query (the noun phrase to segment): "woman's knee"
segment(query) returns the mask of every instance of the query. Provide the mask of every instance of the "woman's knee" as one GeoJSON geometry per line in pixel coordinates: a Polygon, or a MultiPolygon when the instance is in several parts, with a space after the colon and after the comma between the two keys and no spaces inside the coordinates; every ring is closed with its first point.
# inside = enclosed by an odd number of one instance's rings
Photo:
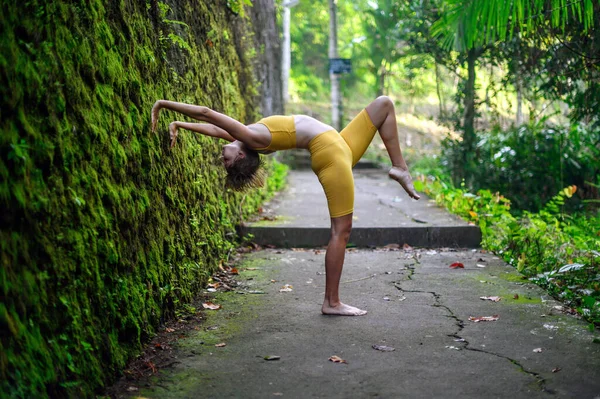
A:
{"type": "Polygon", "coordinates": [[[339,218],[336,218],[332,223],[331,238],[341,239],[347,242],[350,236],[352,228],[352,214],[339,218]]]}
{"type": "Polygon", "coordinates": [[[377,102],[379,106],[387,110],[393,110],[394,108],[394,104],[392,100],[387,96],[379,96],[375,101],[377,102]]]}

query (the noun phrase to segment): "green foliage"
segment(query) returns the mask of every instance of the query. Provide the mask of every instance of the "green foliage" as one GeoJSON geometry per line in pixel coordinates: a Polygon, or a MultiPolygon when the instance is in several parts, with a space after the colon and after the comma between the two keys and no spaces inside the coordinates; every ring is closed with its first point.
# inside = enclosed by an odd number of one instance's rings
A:
{"type": "Polygon", "coordinates": [[[463,187],[457,188],[452,185],[448,176],[438,175],[439,169],[427,169],[427,165],[423,164],[418,172],[422,174],[414,186],[433,197],[437,203],[446,207],[451,212],[459,215],[480,227],[483,235],[482,246],[502,256],[504,260],[511,264],[535,282],[546,288],[552,295],[573,307],[591,323],[600,326],[600,237],[600,214],[574,214],[570,215],[560,212],[564,202],[573,196],[575,188],[571,186],[561,190],[538,213],[526,212],[520,217],[513,216],[510,212],[510,201],[501,195],[487,190],[480,190],[475,194],[470,193],[463,187]]]}
{"type": "MultiPolygon", "coordinates": [[[[580,189],[574,201],[570,201],[569,209],[582,209],[585,200],[598,198],[598,190],[595,186],[600,175],[600,146],[600,130],[589,129],[580,124],[569,127],[549,126],[543,121],[502,131],[498,129],[478,133],[479,139],[474,154],[476,168],[468,171],[470,184],[475,190],[482,188],[500,192],[510,199],[516,209],[537,211],[561,189],[566,186],[575,185],[580,189]]],[[[442,161],[452,173],[461,166],[462,149],[459,142],[447,139],[443,147],[442,161]]]]}
{"type": "Polygon", "coordinates": [[[484,1],[468,0],[446,0],[445,11],[442,18],[435,23],[432,30],[434,35],[442,37],[447,48],[455,48],[459,50],[478,47],[497,40],[502,41],[513,37],[514,32],[533,33],[539,25],[548,24],[554,28],[565,28],[568,20],[574,19],[582,23],[582,29],[585,33],[594,26],[594,7],[599,2],[592,0],[577,1],[565,0],[488,0],[484,1]]]}
{"type": "MultiPolygon", "coordinates": [[[[223,6],[201,2],[180,2],[172,10],[162,2],[34,1],[4,4],[0,19],[0,221],[0,389],[3,397],[89,397],[113,377],[153,334],[160,321],[173,316],[178,305],[191,299],[232,247],[244,196],[223,189],[224,169],[219,165],[220,145],[206,137],[183,136],[175,150],[168,149],[168,113],[163,114],[157,135],[150,132],[150,110],[155,100],[162,98],[205,104],[244,121],[255,120],[255,92],[250,59],[237,49],[251,47],[238,20],[223,6]],[[221,37],[229,30],[231,40],[206,45],[206,32],[213,30],[221,37]]],[[[270,183],[265,190],[247,194],[242,211],[249,214],[279,183],[270,183]]],[[[274,180],[281,182],[280,167],[274,180]]]]}

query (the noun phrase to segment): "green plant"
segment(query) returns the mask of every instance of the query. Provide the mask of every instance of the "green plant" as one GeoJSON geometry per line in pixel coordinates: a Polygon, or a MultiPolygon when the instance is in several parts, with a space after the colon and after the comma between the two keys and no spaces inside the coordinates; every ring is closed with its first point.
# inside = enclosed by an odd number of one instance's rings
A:
{"type": "Polygon", "coordinates": [[[414,182],[416,188],[435,198],[436,202],[480,227],[482,232],[482,246],[496,253],[532,280],[547,289],[549,293],[574,308],[591,323],[600,326],[600,237],[600,214],[567,214],[563,212],[563,204],[577,191],[575,186],[566,187],[548,201],[538,213],[525,212],[518,218],[510,213],[511,202],[501,195],[487,190],[480,190],[475,194],[468,192],[464,186],[460,188],[454,187],[447,176],[437,177],[429,171],[414,182]]]}

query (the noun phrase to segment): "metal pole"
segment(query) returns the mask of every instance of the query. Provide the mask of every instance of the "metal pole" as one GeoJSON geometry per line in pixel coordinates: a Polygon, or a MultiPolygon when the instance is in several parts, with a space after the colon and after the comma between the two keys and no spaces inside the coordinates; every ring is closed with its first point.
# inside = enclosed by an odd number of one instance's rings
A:
{"type": "MultiPolygon", "coordinates": [[[[331,92],[332,114],[332,126],[339,131],[340,129],[340,98],[339,75],[335,74],[330,70],[331,92]]],[[[337,0],[329,0],[330,18],[329,54],[330,59],[338,57],[337,46],[337,26],[336,7],[337,0]]]]}
{"type": "Polygon", "coordinates": [[[299,3],[299,0],[291,0],[283,3],[283,35],[282,58],[282,87],[284,104],[287,104],[289,100],[289,81],[291,66],[291,39],[290,35],[291,13],[290,9],[299,3]]]}

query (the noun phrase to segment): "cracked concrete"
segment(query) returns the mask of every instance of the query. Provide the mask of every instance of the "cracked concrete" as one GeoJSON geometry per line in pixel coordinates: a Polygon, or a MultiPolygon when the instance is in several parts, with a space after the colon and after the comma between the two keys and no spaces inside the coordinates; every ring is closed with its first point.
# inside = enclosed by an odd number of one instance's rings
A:
{"type": "Polygon", "coordinates": [[[239,293],[220,294],[214,299],[223,305],[223,309],[213,313],[207,323],[218,327],[209,338],[205,330],[181,340],[177,354],[180,363],[159,373],[147,387],[140,386],[137,395],[149,398],[261,398],[279,396],[294,398],[551,398],[600,398],[600,344],[592,342],[598,332],[590,332],[584,322],[554,309],[559,303],[547,297],[545,292],[521,279],[514,270],[492,255],[480,251],[432,250],[393,251],[377,250],[349,250],[341,285],[342,300],[370,311],[365,317],[330,317],[319,314],[324,288],[324,251],[296,251],[271,249],[250,254],[238,267],[243,295],[239,293]],[[473,323],[468,317],[498,315],[498,321],[473,323]],[[394,352],[380,352],[372,348],[374,344],[395,347],[394,352]],[[336,364],[327,360],[333,354],[345,359],[349,364],[336,364]],[[503,299],[499,302],[483,301],[479,297],[496,295],[503,299]],[[456,261],[464,263],[465,269],[450,269],[449,265],[456,261]],[[293,292],[278,292],[285,283],[293,285],[293,292]],[[281,356],[278,361],[264,361],[267,355],[281,356]],[[227,347],[215,348],[217,342],[225,342],[227,347]],[[251,291],[261,291],[265,295],[251,295],[251,291]],[[542,347],[541,354],[533,351],[542,347]]]}

